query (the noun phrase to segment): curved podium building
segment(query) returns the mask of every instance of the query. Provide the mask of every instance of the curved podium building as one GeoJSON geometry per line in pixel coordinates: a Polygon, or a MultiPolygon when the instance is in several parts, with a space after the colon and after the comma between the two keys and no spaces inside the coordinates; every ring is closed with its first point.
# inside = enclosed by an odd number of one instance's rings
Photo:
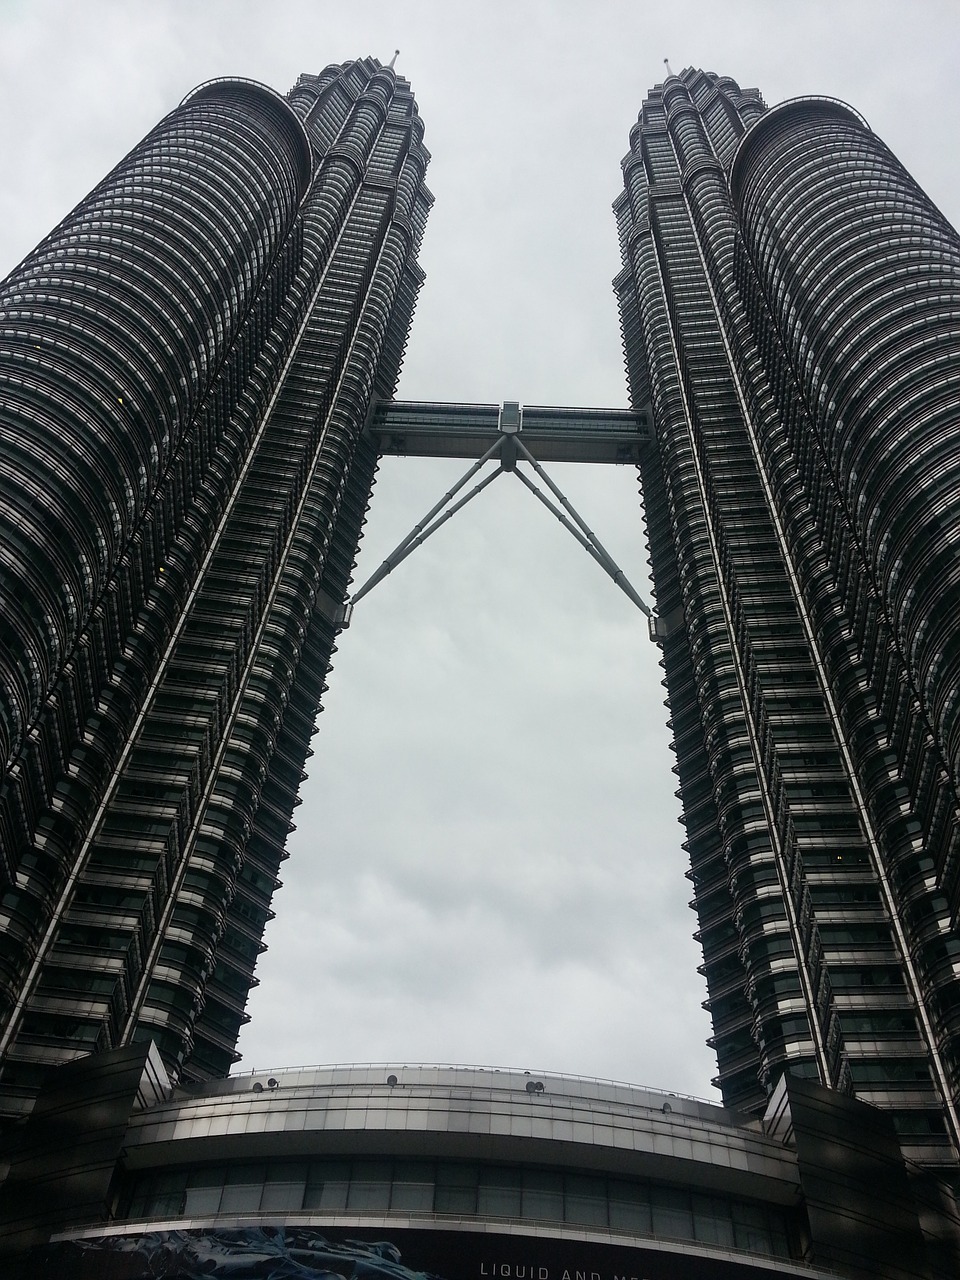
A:
{"type": "Polygon", "coordinates": [[[924,1241],[893,1128],[875,1108],[798,1080],[776,1091],[763,1124],[707,1103],[630,1086],[510,1070],[415,1066],[294,1069],[234,1078],[171,1093],[155,1051],[141,1048],[79,1061],[61,1070],[59,1091],[42,1102],[48,1128],[32,1142],[33,1171],[46,1167],[47,1195],[19,1205],[33,1211],[37,1236],[54,1227],[52,1239],[29,1255],[27,1275],[99,1280],[213,1276],[389,1277],[498,1278],[502,1280],[613,1280],[763,1280],[880,1274],[908,1278],[922,1273],[924,1241]],[[75,1135],[67,1156],[57,1138],[66,1128],[75,1135]]]}
{"type": "MultiPolygon", "coordinates": [[[[403,1275],[543,1280],[789,1275],[947,1279],[960,1271],[960,827],[960,239],[902,167],[850,107],[814,97],[767,110],[758,92],[693,69],[652,89],[632,130],[616,212],[624,266],[618,280],[631,409],[405,404],[393,398],[422,273],[415,259],[430,205],[422,127],[408,83],[369,57],[302,77],[286,97],[241,79],[202,85],[151,132],[0,286],[0,1138],[0,1245],[27,1276],[403,1275]],[[649,632],[662,651],[723,1107],[561,1077],[449,1068],[317,1069],[229,1079],[336,637],[349,621],[348,587],[381,452],[460,456],[509,470],[556,460],[639,465],[656,599],[649,632]]],[[[650,612],[550,480],[568,527],[643,611],[650,612]]]]}

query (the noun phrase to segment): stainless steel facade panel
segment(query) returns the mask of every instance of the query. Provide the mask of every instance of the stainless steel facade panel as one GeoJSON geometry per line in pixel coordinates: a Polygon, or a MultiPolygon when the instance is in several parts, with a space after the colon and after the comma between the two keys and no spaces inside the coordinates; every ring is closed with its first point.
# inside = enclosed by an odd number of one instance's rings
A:
{"type": "Polygon", "coordinates": [[[285,103],[254,87],[224,82],[176,110],[97,187],[4,282],[0,296],[3,350],[4,458],[3,544],[11,550],[5,560],[5,654],[0,685],[0,753],[7,771],[18,766],[44,705],[90,630],[93,611],[117,573],[131,541],[156,501],[158,488],[288,231],[307,185],[302,126],[285,103]]]}
{"type": "MultiPolygon", "coordinates": [[[[94,1050],[153,1038],[175,1076],[197,1079],[225,1074],[232,1062],[333,646],[336,610],[347,589],[376,467],[376,452],[360,435],[373,398],[392,396],[421,275],[414,258],[431,200],[423,181],[428,158],[409,86],[369,59],[303,77],[287,99],[247,82],[215,81],[194,92],[6,282],[22,322],[29,286],[44,308],[7,353],[12,389],[24,387],[22,366],[36,371],[32,400],[57,407],[23,415],[50,512],[89,472],[91,494],[64,537],[21,520],[8,541],[23,579],[50,602],[22,593],[23,619],[0,693],[11,705],[14,758],[0,796],[1,843],[20,879],[4,896],[0,972],[7,1000],[0,1008],[0,1094],[7,1110],[27,1109],[48,1065],[94,1050]],[[89,565],[84,583],[60,582],[43,557],[54,552],[68,573],[89,565]],[[73,632],[58,623],[57,600],[70,603],[73,632]]],[[[10,497],[11,522],[18,520],[24,487],[10,497]]]]}
{"type": "Polygon", "coordinates": [[[652,400],[657,448],[641,460],[663,652],[721,1087],[729,1104],[759,1108],[783,1071],[818,1080],[892,1110],[905,1145],[919,1160],[954,1168],[958,1139],[952,948],[956,948],[956,792],[931,703],[922,704],[903,638],[909,620],[925,636],[936,616],[940,709],[949,705],[950,622],[960,597],[949,570],[924,579],[926,623],[885,595],[867,544],[893,546],[884,521],[909,523],[942,517],[928,478],[936,472],[923,426],[910,438],[896,434],[915,414],[938,439],[949,430],[949,341],[917,347],[905,299],[916,297],[924,329],[934,335],[922,297],[927,285],[933,315],[949,316],[943,285],[957,255],[955,235],[853,111],[818,99],[766,112],[758,95],[709,74],[689,70],[652,90],[633,132],[617,212],[625,265],[618,287],[633,401],[652,400]],[[911,492],[909,520],[890,503],[911,492]]]}
{"type": "Polygon", "coordinates": [[[126,1138],[131,1169],[186,1158],[195,1139],[209,1140],[211,1151],[270,1148],[273,1153],[347,1150],[461,1155],[470,1152],[547,1161],[573,1167],[607,1167],[653,1176],[665,1162],[695,1184],[760,1195],[788,1204],[796,1193],[791,1153],[733,1113],[707,1103],[628,1087],[554,1076],[459,1068],[385,1067],[275,1071],[204,1086],[203,1096],[169,1103],[134,1116],[126,1138]],[[530,1082],[543,1084],[542,1090],[528,1090],[530,1082]]]}
{"type": "MultiPolygon", "coordinates": [[[[390,1178],[402,1191],[419,1167],[431,1191],[420,1212],[442,1222],[445,1202],[440,1186],[447,1174],[465,1188],[458,1213],[467,1219],[528,1218],[609,1225],[608,1198],[618,1194],[609,1176],[625,1189],[683,1187],[687,1214],[691,1196],[723,1198],[723,1204],[766,1205],[774,1215],[792,1212],[799,1190],[793,1154],[779,1142],[721,1108],[689,1099],[592,1081],[517,1072],[404,1066],[275,1071],[204,1086],[202,1097],[174,1100],[132,1116],[125,1147],[129,1189],[123,1195],[129,1217],[158,1216],[169,1197],[170,1176],[189,1186],[192,1175],[165,1172],[199,1168],[205,1188],[233,1185],[238,1178],[265,1185],[275,1175],[260,1170],[298,1167],[304,1187],[317,1178],[352,1179],[358,1194],[342,1189],[343,1208],[376,1207],[367,1192],[381,1169],[386,1180],[380,1194],[389,1199],[390,1178]],[[559,1195],[553,1210],[535,1207],[532,1189],[521,1214],[522,1169],[532,1178],[554,1177],[559,1195]],[[494,1187],[516,1186],[516,1204],[496,1193],[494,1187]]],[[[215,1212],[229,1212],[235,1198],[222,1191],[215,1212]]],[[[178,1198],[181,1213],[193,1217],[189,1189],[178,1198]]],[[[654,1235],[672,1232],[660,1218],[647,1229],[654,1235]]],[[[775,1250],[771,1239],[759,1252],[775,1250]]]]}
{"type": "Polygon", "coordinates": [[[957,615],[960,584],[957,572],[959,465],[953,445],[957,424],[955,391],[960,367],[956,320],[960,314],[960,239],[889,151],[851,111],[814,98],[783,105],[741,146],[733,176],[748,251],[803,391],[805,405],[862,554],[876,582],[913,690],[953,779],[957,780],[960,685],[957,615]]]}
{"type": "Polygon", "coordinates": [[[336,1265],[345,1245],[386,1261],[393,1276],[398,1262],[459,1280],[478,1275],[520,1280],[562,1280],[564,1273],[724,1279],[755,1275],[841,1275],[853,1280],[952,1280],[949,1214],[928,1199],[920,1227],[916,1170],[908,1174],[888,1116],[820,1085],[784,1079],[761,1122],[697,1100],[611,1083],[520,1071],[404,1065],[280,1070],[154,1095],[164,1076],[154,1049],[146,1062],[150,1093],[123,1117],[120,1083],[128,1106],[145,1063],[125,1048],[67,1066],[42,1094],[28,1128],[44,1132],[0,1193],[0,1254],[6,1264],[19,1244],[22,1276],[107,1274],[119,1253],[130,1277],[227,1267],[232,1275],[260,1274],[265,1267],[323,1275],[359,1273],[336,1265]],[[44,1193],[61,1168],[70,1174],[55,1212],[44,1193]],[[49,1120],[62,1113],[74,1131],[60,1152],[49,1120]],[[96,1133],[97,1111],[111,1112],[110,1132],[96,1133]],[[551,1116],[574,1115],[569,1130],[551,1125],[551,1116]],[[40,1246],[25,1257],[24,1240],[40,1246]]]}

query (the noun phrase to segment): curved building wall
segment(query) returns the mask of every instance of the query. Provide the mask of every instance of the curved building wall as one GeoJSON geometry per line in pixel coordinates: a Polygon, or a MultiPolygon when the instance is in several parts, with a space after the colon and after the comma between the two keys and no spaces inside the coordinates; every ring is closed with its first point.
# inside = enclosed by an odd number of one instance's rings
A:
{"type": "MultiPolygon", "coordinates": [[[[155,494],[119,564],[132,581],[106,597],[115,606],[86,647],[88,702],[75,706],[62,679],[55,691],[80,722],[49,761],[51,796],[29,776],[18,791],[30,803],[7,807],[22,827],[24,875],[3,901],[8,927],[0,939],[0,975],[7,990],[0,1035],[4,1106],[27,1109],[49,1064],[138,1040],[155,1039],[171,1072],[194,1080],[224,1074],[232,1064],[282,858],[374,475],[377,454],[360,435],[373,396],[392,394],[422,273],[414,259],[431,199],[423,183],[428,158],[410,86],[371,59],[301,78],[289,104],[268,90],[228,81],[201,86],[170,119],[199,134],[180,220],[173,196],[167,252],[174,263],[187,254],[179,221],[197,224],[198,248],[187,260],[197,271],[167,316],[144,315],[151,343],[179,353],[179,330],[197,339],[183,358],[197,377],[191,429],[167,441],[155,494]],[[249,179],[234,152],[234,139],[257,138],[270,125],[284,144],[272,168],[270,147],[250,144],[249,179]],[[221,231],[210,199],[237,169],[221,231]]],[[[118,466],[113,439],[90,446],[101,466],[118,466]]]]}
{"type": "Polygon", "coordinates": [[[72,655],[133,533],[155,499],[170,462],[292,224],[307,183],[302,127],[282,100],[253,86],[224,81],[193,98],[164,120],[5,281],[0,296],[4,415],[2,507],[4,630],[0,675],[0,758],[8,770],[23,748],[25,735],[72,655]]]}
{"type": "MultiPolygon", "coordinates": [[[[763,516],[736,431],[743,419],[729,380],[722,381],[727,359],[700,253],[698,232],[682,184],[685,170],[718,178],[718,154],[729,151],[763,103],[710,73],[688,72],[655,89],[645,101],[624,160],[624,194],[616,203],[625,271],[617,278],[632,404],[652,403],[657,446],[642,457],[641,474],[673,735],[706,970],[721,1088],[730,1106],[762,1108],[765,1097],[764,1077],[790,1059],[816,1073],[800,973],[784,910],[757,930],[754,952],[763,971],[775,964],[793,1004],[770,1002],[766,1054],[757,1050],[755,1005],[748,997],[748,961],[736,918],[777,880],[773,839],[765,832],[763,797],[751,746],[757,730],[734,656],[730,597],[742,561],[755,559],[756,530],[725,554],[717,539],[718,511],[734,503],[745,530],[748,516],[763,516]],[[732,892],[727,863],[759,863],[752,877],[740,879],[740,894],[732,892]],[[772,1028],[789,1006],[791,1026],[772,1028]]],[[[778,572],[775,549],[768,574],[771,585],[778,572]]]]}
{"type": "Polygon", "coordinates": [[[811,585],[811,613],[816,621],[875,834],[875,851],[909,973],[907,985],[935,1056],[948,1110],[960,1087],[959,986],[952,962],[960,904],[960,821],[955,764],[957,661],[956,491],[959,481],[953,445],[958,357],[955,322],[960,294],[960,240],[902,167],[852,110],[830,100],[804,99],[778,107],[746,136],[734,161],[730,182],[743,227],[743,258],[738,277],[772,380],[776,410],[796,461],[797,481],[777,491],[797,543],[797,562],[811,585]]]}
{"type": "MultiPolygon", "coordinates": [[[[860,222],[892,201],[877,169],[868,169],[848,201],[837,172],[827,172],[820,117],[861,131],[854,114],[833,104],[811,107],[810,138],[777,155],[776,180],[744,185],[752,158],[800,117],[783,107],[767,113],[753,96],[710,74],[689,70],[653,90],[633,131],[617,211],[625,269],[617,281],[633,403],[652,400],[657,446],[640,461],[667,685],[721,1087],[729,1104],[760,1109],[783,1069],[890,1109],[912,1156],[923,1162],[953,1164],[957,1140],[957,984],[952,968],[957,902],[957,805],[925,718],[917,711],[874,577],[857,547],[839,490],[810,424],[804,391],[763,301],[747,252],[755,231],[770,259],[757,265],[796,341],[807,345],[818,322],[824,343],[837,337],[820,308],[802,316],[790,300],[803,286],[805,243],[800,235],[860,238],[860,222]],[[805,193],[805,174],[826,203],[816,211],[805,193]],[[839,206],[832,220],[823,211],[831,199],[839,206]]],[[[907,453],[889,465],[903,480],[916,465],[921,488],[926,462],[907,453]]],[[[949,613],[956,589],[941,575],[939,605],[949,613]]],[[[846,349],[837,338],[833,372],[846,371],[846,349]]]]}
{"type": "MultiPolygon", "coordinates": [[[[338,627],[337,610],[346,594],[376,471],[376,450],[360,435],[373,397],[393,394],[416,295],[423,278],[415,257],[430,201],[423,182],[429,156],[422,145],[422,128],[408,84],[375,65],[349,64],[339,75],[354,77],[359,87],[334,144],[328,148],[315,128],[316,115],[306,110],[306,127],[317,154],[317,176],[303,209],[304,269],[296,285],[306,308],[304,327],[246,483],[243,520],[225,531],[232,555],[248,540],[251,514],[273,507],[279,514],[269,569],[273,589],[264,603],[259,640],[247,656],[246,680],[234,702],[236,717],[185,874],[203,874],[209,867],[209,849],[242,838],[245,863],[222,925],[223,940],[194,1032],[188,1075],[195,1079],[224,1074],[236,1058],[235,1046],[257,953],[248,944],[262,935],[306,761],[338,627]]],[[[142,1023],[158,1036],[179,1016],[161,987],[142,1023]]],[[[224,606],[216,589],[202,607],[208,619],[224,606]]]]}
{"type": "Polygon", "coordinates": [[[359,1275],[436,1276],[444,1280],[615,1280],[737,1280],[741,1277],[834,1275],[859,1280],[952,1280],[957,1270],[950,1188],[909,1177],[889,1119],[874,1108],[808,1082],[783,1081],[761,1122],[697,1100],[626,1085],[512,1070],[404,1065],[284,1070],[171,1091],[155,1046],[138,1045],[71,1062],[52,1075],[10,1156],[10,1172],[0,1188],[0,1254],[10,1276],[144,1280],[155,1277],[296,1275],[319,1280],[359,1275]]]}
{"type": "Polygon", "coordinates": [[[27,1125],[25,1149],[0,1192],[0,1252],[32,1276],[114,1277],[229,1275],[235,1280],[267,1274],[326,1277],[431,1274],[446,1280],[609,1280],[626,1276],[660,1280],[737,1280],[741,1277],[839,1275],[855,1280],[946,1280],[954,1274],[947,1203],[928,1197],[926,1232],[888,1119],[870,1107],[801,1081],[779,1087],[763,1123],[703,1102],[626,1085],[512,1070],[414,1066],[293,1069],[219,1082],[170,1095],[155,1050],[140,1046],[70,1064],[49,1085],[27,1125]],[[57,1122],[71,1139],[56,1147],[57,1122]]]}
{"type": "Polygon", "coordinates": [[[810,417],[903,656],[922,712],[931,724],[955,782],[960,774],[960,597],[960,464],[955,447],[960,353],[960,239],[887,148],[850,109],[811,98],[782,105],[748,136],[738,154],[731,178],[747,248],[805,396],[810,417]]]}
{"type": "MultiPolygon", "coordinates": [[[[630,1274],[650,1274],[650,1259],[678,1275],[762,1274],[773,1264],[780,1274],[815,1274],[799,1264],[808,1242],[793,1153],[720,1107],[628,1086],[519,1072],[467,1068],[385,1067],[277,1071],[207,1086],[199,1097],[176,1100],[134,1115],[124,1137],[124,1167],[111,1234],[78,1232],[85,1248],[111,1249],[146,1232],[172,1232],[184,1240],[201,1233],[235,1241],[242,1260],[241,1232],[267,1220],[289,1240],[391,1240],[408,1265],[420,1269],[432,1235],[467,1260],[545,1266],[566,1250],[570,1259],[594,1256],[593,1270],[630,1263],[630,1274]]],[[[456,1275],[509,1274],[478,1270],[476,1262],[456,1275]]]]}

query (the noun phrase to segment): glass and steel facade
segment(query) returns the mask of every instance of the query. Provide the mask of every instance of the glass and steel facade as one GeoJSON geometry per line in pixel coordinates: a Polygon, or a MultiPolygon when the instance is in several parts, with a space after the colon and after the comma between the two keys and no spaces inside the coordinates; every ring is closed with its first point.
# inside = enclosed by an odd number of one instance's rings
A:
{"type": "Polygon", "coordinates": [[[12,1276],[139,1280],[159,1276],[336,1276],[430,1274],[446,1280],[554,1280],[622,1276],[662,1280],[733,1280],[757,1276],[841,1276],[853,1280],[953,1280],[959,1254],[951,1220],[949,1186],[906,1166],[890,1118],[879,1110],[820,1085],[785,1077],[761,1120],[695,1099],[622,1084],[509,1069],[396,1064],[286,1069],[171,1089],[155,1046],[133,1045],[74,1061],[51,1075],[27,1121],[0,1194],[0,1262],[13,1266],[12,1276]]]}
{"type": "Polygon", "coordinates": [[[84,1252],[99,1260],[143,1237],[218,1235],[227,1253],[241,1231],[263,1225],[335,1238],[391,1240],[412,1266],[409,1231],[459,1236],[461,1259],[521,1256],[527,1265],[544,1265],[543,1246],[594,1249],[597,1260],[609,1248],[637,1274],[647,1274],[645,1249],[656,1250],[675,1275],[711,1275],[710,1264],[732,1266],[731,1274],[817,1274],[796,1159],[780,1140],[718,1106],[624,1085],[507,1070],[405,1066],[285,1069],[213,1083],[132,1112],[123,1137],[110,1226],[81,1226],[54,1237],[50,1256],[65,1265],[84,1252]]]}
{"type": "Polygon", "coordinates": [[[336,616],[348,583],[376,466],[376,450],[360,434],[371,402],[393,392],[421,277],[414,258],[430,204],[421,124],[407,83],[372,59],[304,75],[286,98],[246,81],[215,81],[196,90],[152,132],[0,286],[2,641],[0,645],[0,843],[4,884],[0,941],[0,1106],[11,1114],[28,1108],[46,1068],[81,1054],[153,1038],[171,1072],[185,1080],[224,1075],[232,1062],[333,646],[336,616]]]}
{"type": "Polygon", "coordinates": [[[532,1280],[534,1271],[477,1251],[492,1240],[543,1251],[536,1280],[568,1270],[723,1278],[759,1272],[898,1276],[956,1274],[955,1199],[960,1081],[958,503],[960,463],[953,447],[960,259],[957,235],[853,110],[816,98],[767,110],[758,92],[691,70],[651,90],[632,133],[617,212],[624,267],[617,279],[633,410],[509,409],[542,458],[639,464],[657,601],[650,629],[662,652],[724,1109],[619,1086],[488,1071],[414,1068],[305,1071],[227,1080],[281,864],[380,452],[473,456],[495,448],[509,406],[402,404],[392,399],[422,274],[415,259],[430,205],[421,125],[408,84],[371,58],[302,77],[286,98],[243,80],[214,81],[190,94],[0,286],[0,891],[0,1117],[18,1117],[0,1198],[0,1236],[93,1256],[160,1233],[163,1250],[252,1250],[288,1231],[292,1250],[337,1253],[387,1227],[424,1259],[470,1255],[484,1274],[532,1280]]]}
{"type": "Polygon", "coordinates": [[[586,1172],[570,1173],[534,1165],[404,1159],[276,1160],[203,1165],[134,1176],[125,1188],[119,1219],[199,1218],[240,1213],[313,1212],[455,1214],[459,1217],[559,1224],[617,1230],[665,1239],[697,1241],[764,1255],[790,1258],[788,1216],[785,1209],[718,1194],[701,1194],[684,1187],[586,1172]]]}
{"type": "Polygon", "coordinates": [[[759,1110],[781,1072],[811,1078],[890,1110],[906,1150],[920,1161],[954,1167],[957,1149],[957,788],[955,730],[957,621],[955,491],[957,236],[859,116],[840,104],[812,98],[767,111],[758,94],[726,78],[690,70],[656,87],[644,103],[624,165],[625,191],[616,204],[625,267],[617,282],[633,401],[652,405],[657,447],[640,459],[661,642],[721,1088],[728,1105],[759,1110]]]}

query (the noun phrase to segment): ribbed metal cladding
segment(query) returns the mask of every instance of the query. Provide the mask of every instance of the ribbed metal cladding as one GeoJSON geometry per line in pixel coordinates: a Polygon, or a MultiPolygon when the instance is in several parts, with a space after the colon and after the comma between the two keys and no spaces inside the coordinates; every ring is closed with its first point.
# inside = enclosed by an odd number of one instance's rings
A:
{"type": "Polygon", "coordinates": [[[960,891],[957,770],[958,616],[960,609],[958,494],[960,468],[955,449],[960,293],[960,239],[892,154],[850,107],[829,100],[805,99],[783,104],[750,131],[737,152],[730,180],[744,236],[739,276],[755,333],[766,332],[767,363],[780,366],[776,397],[782,418],[788,398],[800,406],[790,426],[818,536],[807,563],[819,561],[841,600],[820,616],[821,632],[833,649],[847,649],[845,702],[851,711],[858,695],[863,713],[849,716],[848,737],[878,833],[881,858],[921,991],[920,999],[948,1077],[948,1094],[960,1093],[960,986],[955,969],[960,891]]]}
{"type": "MultiPolygon", "coordinates": [[[[4,436],[0,502],[3,614],[0,656],[0,756],[8,770],[24,749],[25,739],[76,650],[138,527],[154,504],[170,463],[289,230],[310,174],[303,130],[283,100],[251,85],[226,82],[207,88],[164,120],[4,282],[0,296],[0,371],[4,436]]],[[[136,614],[144,589],[132,583],[131,613],[136,614]]]]}
{"type": "MultiPolygon", "coordinates": [[[[626,272],[618,279],[632,397],[637,404],[647,385],[654,410],[658,450],[640,464],[658,609],[667,627],[663,655],[693,881],[695,886],[722,1087],[729,1105],[760,1108],[765,1097],[755,1030],[756,1011],[766,1005],[774,1016],[788,1008],[775,989],[792,997],[790,1037],[767,1030],[774,1051],[769,1072],[787,1057],[810,1056],[809,1028],[794,945],[787,931],[786,912],[770,889],[777,884],[777,865],[764,815],[762,788],[750,743],[757,733],[735,657],[730,581],[725,581],[723,548],[718,544],[718,502],[763,516],[762,501],[748,500],[750,476],[733,452],[741,421],[693,224],[680,181],[682,165],[698,157],[717,166],[709,141],[684,138],[688,156],[678,157],[671,122],[686,136],[699,125],[686,84],[674,81],[672,99],[655,91],[644,105],[624,167],[626,192],[618,207],[626,272]],[[749,941],[736,925],[745,910],[757,918],[751,964],[749,941]],[[748,1000],[748,983],[762,974],[759,998],[748,1000]],[[759,901],[774,909],[768,923],[756,914],[759,901]]],[[[738,90],[734,97],[705,78],[703,83],[735,138],[743,131],[738,90]]],[[[742,551],[750,556],[755,529],[751,524],[742,551]]],[[[761,110],[761,103],[752,100],[746,110],[761,110]]]]}
{"type": "MultiPolygon", "coordinates": [[[[0,970],[6,1005],[0,1027],[0,1102],[8,1114],[27,1107],[47,1067],[83,1052],[153,1038],[174,1077],[192,1079],[225,1073],[232,1063],[300,783],[376,466],[376,453],[360,434],[374,395],[392,395],[422,274],[414,260],[431,198],[423,182],[428,155],[409,85],[371,59],[303,77],[287,99],[243,82],[213,82],[198,89],[158,130],[157,154],[182,155],[183,179],[174,168],[170,191],[153,197],[149,244],[130,256],[132,276],[164,256],[195,271],[162,312],[144,307],[143,334],[113,333],[118,362],[138,360],[144,347],[172,353],[177,373],[142,413],[157,438],[156,474],[144,513],[133,511],[128,551],[117,545],[119,586],[101,591],[110,612],[82,646],[84,702],[59,679],[49,701],[72,712],[58,719],[57,752],[47,752],[47,789],[27,776],[9,822],[24,832],[19,884],[5,895],[0,970]],[[190,425],[166,426],[166,404],[180,395],[190,425]],[[165,143],[167,127],[183,130],[184,147],[165,143]],[[198,228],[193,246],[180,225],[198,228]]],[[[90,445],[95,465],[112,469],[124,441],[121,432],[90,445]]],[[[161,163],[136,161],[139,151],[117,169],[138,190],[161,163]]],[[[115,312],[109,288],[86,299],[92,323],[115,312]]],[[[92,345],[76,355],[81,368],[97,358],[92,345]]]]}
{"type": "MultiPolygon", "coordinates": [[[[734,155],[734,195],[750,190],[766,259],[756,263],[813,368],[812,339],[791,293],[802,271],[804,235],[779,220],[785,207],[829,238],[859,210],[884,206],[886,186],[874,172],[833,221],[792,185],[804,156],[824,192],[837,186],[811,130],[762,191],[741,181],[748,158],[781,133],[756,94],[710,74],[688,70],[651,91],[633,132],[617,211],[625,268],[617,280],[632,398],[653,404],[658,447],[640,464],[675,747],[721,1088],[729,1105],[757,1107],[782,1071],[807,1075],[891,1110],[908,1152],[925,1163],[952,1165],[956,1138],[956,985],[949,962],[952,920],[947,891],[955,875],[956,799],[924,716],[918,712],[882,607],[827,467],[786,347],[766,311],[727,182],[734,155]]],[[[863,132],[855,114],[828,104],[823,118],[863,132]]],[[[838,338],[834,361],[841,371],[848,347],[838,338]]],[[[824,341],[837,335],[836,316],[823,330],[824,341]]]]}
{"type": "Polygon", "coordinates": [[[806,405],[861,550],[876,582],[914,691],[955,780],[960,776],[960,459],[956,446],[960,355],[960,238],[886,147],[853,112],[837,103],[813,99],[784,103],[745,140],[731,175],[747,248],[804,393],[806,405]]]}

